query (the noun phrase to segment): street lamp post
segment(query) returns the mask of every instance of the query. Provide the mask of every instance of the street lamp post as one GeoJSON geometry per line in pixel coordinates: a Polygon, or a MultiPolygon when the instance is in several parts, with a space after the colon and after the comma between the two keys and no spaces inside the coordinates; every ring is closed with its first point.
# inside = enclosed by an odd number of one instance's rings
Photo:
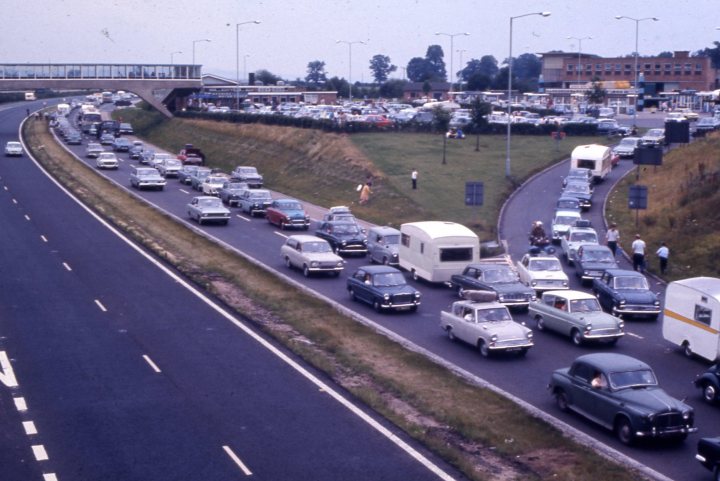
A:
{"type": "Polygon", "coordinates": [[[578,37],[568,36],[567,39],[572,40],[578,40],[578,58],[577,71],[577,75],[578,85],[581,81],[581,60],[582,44],[582,40],[592,39],[592,36],[578,37]]]}
{"type": "Polygon", "coordinates": [[[435,33],[436,36],[441,35],[450,37],[450,69],[451,71],[448,77],[450,81],[451,91],[452,89],[453,81],[454,75],[455,77],[453,62],[454,53],[453,46],[454,37],[459,36],[469,36],[470,34],[466,32],[454,33],[452,34],[440,32],[435,33]]]}
{"type": "MultiPolygon", "coordinates": [[[[458,49],[457,51],[460,55],[460,64],[462,67],[463,63],[463,53],[467,52],[467,50],[465,49],[458,49]]],[[[462,84],[463,82],[461,78],[460,83],[460,88],[462,91],[462,84]]]]}
{"type": "Polygon", "coordinates": [[[509,20],[509,47],[508,70],[508,88],[507,111],[507,128],[506,151],[506,155],[505,176],[509,179],[511,175],[511,159],[510,155],[511,135],[511,103],[512,81],[512,49],[513,27],[513,19],[536,15],[546,17],[551,15],[551,12],[534,12],[516,16],[511,16],[509,20]]]}
{"type": "MultiPolygon", "coordinates": [[[[236,110],[240,109],[239,91],[240,83],[240,75],[239,60],[240,56],[239,51],[239,29],[241,25],[252,24],[260,24],[261,22],[257,20],[241,22],[235,24],[236,28],[236,110]]],[[[229,26],[232,24],[226,24],[229,26]]]]}
{"type": "Polygon", "coordinates": [[[348,82],[349,84],[349,99],[352,103],[352,44],[361,44],[365,45],[367,43],[363,41],[355,41],[337,40],[336,43],[343,43],[348,45],[349,59],[349,78],[348,82]]]}
{"type": "Polygon", "coordinates": [[[177,54],[182,54],[182,51],[175,51],[170,53],[170,61],[171,65],[174,65],[174,55],[177,54]]]}
{"type": "Polygon", "coordinates": [[[209,39],[200,39],[198,40],[193,40],[192,43],[192,64],[194,67],[195,63],[195,45],[200,42],[211,42],[211,40],[209,39]]]}
{"type": "Polygon", "coordinates": [[[245,79],[248,79],[247,70],[247,58],[251,56],[250,54],[244,54],[243,57],[243,75],[245,79]]]}
{"type": "Polygon", "coordinates": [[[655,17],[634,18],[626,16],[617,15],[615,18],[618,20],[625,19],[631,20],[636,23],[635,40],[635,50],[634,54],[635,58],[635,82],[634,84],[635,96],[633,112],[633,127],[636,127],[638,100],[639,95],[638,88],[639,79],[638,64],[638,45],[639,23],[646,20],[658,21],[659,19],[655,17]]]}

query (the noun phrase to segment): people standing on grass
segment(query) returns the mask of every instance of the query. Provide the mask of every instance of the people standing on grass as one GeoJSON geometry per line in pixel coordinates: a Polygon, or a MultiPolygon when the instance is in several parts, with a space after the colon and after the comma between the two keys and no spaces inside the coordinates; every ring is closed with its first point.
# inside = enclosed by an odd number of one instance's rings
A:
{"type": "Polygon", "coordinates": [[[416,169],[413,169],[412,174],[411,172],[412,189],[415,190],[417,189],[417,185],[418,173],[416,169]]]}
{"type": "Polygon", "coordinates": [[[606,241],[607,245],[613,253],[613,256],[616,256],[617,249],[620,236],[616,223],[611,223],[609,229],[606,234],[606,241]]]}
{"type": "Polygon", "coordinates": [[[362,204],[366,204],[369,200],[369,199],[371,192],[370,188],[371,184],[371,182],[367,181],[362,187],[360,191],[360,196],[359,203],[362,204]]]}
{"type": "Polygon", "coordinates": [[[642,273],[644,272],[645,264],[645,254],[646,244],[641,238],[640,234],[636,234],[636,237],[631,246],[632,251],[633,269],[642,273]]]}
{"type": "Polygon", "coordinates": [[[660,273],[663,275],[666,273],[668,262],[669,253],[669,249],[665,242],[661,242],[660,248],[655,252],[659,260],[660,273]]]}

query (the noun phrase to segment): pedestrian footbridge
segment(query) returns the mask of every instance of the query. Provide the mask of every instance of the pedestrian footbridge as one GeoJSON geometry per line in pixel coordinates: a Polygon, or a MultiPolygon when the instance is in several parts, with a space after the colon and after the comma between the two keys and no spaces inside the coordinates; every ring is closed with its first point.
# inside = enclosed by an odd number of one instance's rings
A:
{"type": "Polygon", "coordinates": [[[200,90],[202,86],[201,65],[174,64],[53,64],[0,64],[0,90],[32,90],[45,89],[62,90],[85,89],[113,91],[122,90],[136,94],[167,116],[172,116],[172,112],[185,106],[186,98],[191,94],[200,90]]]}

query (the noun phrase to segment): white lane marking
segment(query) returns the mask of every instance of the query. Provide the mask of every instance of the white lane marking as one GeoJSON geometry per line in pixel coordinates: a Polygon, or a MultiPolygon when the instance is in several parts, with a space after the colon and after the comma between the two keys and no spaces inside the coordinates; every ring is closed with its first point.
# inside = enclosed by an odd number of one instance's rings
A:
{"type": "Polygon", "coordinates": [[[288,236],[280,232],[276,231],[274,231],[274,235],[275,234],[285,239],[289,238],[288,237],[288,236]]]}
{"type": "Polygon", "coordinates": [[[32,447],[33,453],[37,461],[44,461],[49,459],[49,458],[45,449],[43,445],[33,445],[32,447]]]}
{"type": "Polygon", "coordinates": [[[107,312],[107,310],[105,306],[98,300],[97,299],[93,302],[104,312],[107,312]]]}
{"type": "Polygon", "coordinates": [[[42,241],[47,243],[48,241],[48,239],[43,235],[41,235],[41,239],[42,241]]]}
{"type": "Polygon", "coordinates": [[[30,221],[30,219],[29,215],[25,214],[24,216],[26,219],[26,220],[30,221]]]}
{"type": "Polygon", "coordinates": [[[14,204],[18,204],[17,200],[13,198],[12,201],[14,204]]]}
{"type": "Polygon", "coordinates": [[[639,339],[643,339],[645,338],[637,334],[631,333],[633,332],[627,332],[626,330],[626,335],[639,339]]]}
{"type": "Polygon", "coordinates": [[[149,356],[145,355],[143,355],[143,357],[145,360],[151,367],[155,372],[160,373],[161,371],[159,367],[151,360],[149,356]]]}
{"type": "Polygon", "coordinates": [[[3,187],[5,191],[8,191],[8,187],[6,186],[3,187]]]}
{"type": "Polygon", "coordinates": [[[241,215],[237,214],[236,213],[236,217],[241,219],[247,222],[251,222],[251,220],[241,215]]]}
{"type": "Polygon", "coordinates": [[[43,480],[46,481],[58,481],[58,479],[55,473],[47,473],[43,475],[43,480]]]}
{"type": "Polygon", "coordinates": [[[27,435],[33,435],[38,433],[33,421],[26,421],[22,423],[24,429],[27,435]]]}
{"type": "Polygon", "coordinates": [[[15,376],[12,366],[8,357],[5,351],[0,351],[0,380],[6,387],[11,388],[18,387],[19,385],[15,376]]]}
{"type": "MultiPolygon", "coordinates": [[[[452,477],[435,464],[359,408],[352,403],[302,366],[262,337],[189,283],[142,249],[117,229],[84,204],[74,195],[54,178],[38,163],[36,159],[32,158],[33,162],[44,175],[62,191],[73,200],[93,218],[151,263],[206,304],[211,308],[301,375],[327,393],[343,406],[397,446],[422,465],[441,479],[448,481],[455,481],[452,477]]],[[[243,258],[257,265],[262,265],[257,260],[238,251],[243,258]]],[[[219,241],[220,245],[232,248],[229,244],[219,241]]],[[[278,235],[285,236],[277,232],[278,235]]]]}
{"type": "Polygon", "coordinates": [[[24,397],[17,397],[15,398],[14,399],[14,403],[18,412],[24,412],[28,410],[27,405],[25,400],[24,397]]]}
{"type": "Polygon", "coordinates": [[[72,268],[65,262],[62,263],[62,264],[67,271],[72,271],[72,268]]]}
{"type": "Polygon", "coordinates": [[[191,193],[183,189],[179,189],[179,191],[185,194],[188,194],[191,193]]]}
{"type": "Polygon", "coordinates": [[[229,446],[223,446],[223,448],[230,458],[236,463],[246,476],[252,475],[252,473],[239,458],[231,449],[229,446]]]}

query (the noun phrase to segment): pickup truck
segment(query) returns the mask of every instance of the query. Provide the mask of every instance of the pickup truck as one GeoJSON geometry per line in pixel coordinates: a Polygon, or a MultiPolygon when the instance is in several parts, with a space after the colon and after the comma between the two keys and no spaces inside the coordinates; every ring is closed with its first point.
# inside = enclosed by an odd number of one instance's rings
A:
{"type": "Polygon", "coordinates": [[[532,330],[521,324],[514,321],[507,307],[496,300],[496,293],[489,291],[465,291],[466,300],[457,301],[452,304],[449,311],[441,311],[440,327],[447,335],[450,340],[458,339],[475,346],[483,357],[488,357],[495,352],[516,352],[523,357],[533,345],[533,335],[532,330]]]}
{"type": "Polygon", "coordinates": [[[472,263],[465,267],[462,273],[452,275],[450,282],[451,288],[457,292],[459,297],[463,298],[464,292],[470,290],[476,290],[491,291],[496,293],[498,302],[512,308],[527,310],[529,303],[536,300],[535,290],[521,282],[517,273],[508,257],[501,257],[484,259],[478,263],[472,263]]]}
{"type": "Polygon", "coordinates": [[[184,165],[204,165],[206,160],[205,154],[198,148],[195,147],[191,144],[186,144],[183,149],[181,149],[177,157],[184,165]]]}

